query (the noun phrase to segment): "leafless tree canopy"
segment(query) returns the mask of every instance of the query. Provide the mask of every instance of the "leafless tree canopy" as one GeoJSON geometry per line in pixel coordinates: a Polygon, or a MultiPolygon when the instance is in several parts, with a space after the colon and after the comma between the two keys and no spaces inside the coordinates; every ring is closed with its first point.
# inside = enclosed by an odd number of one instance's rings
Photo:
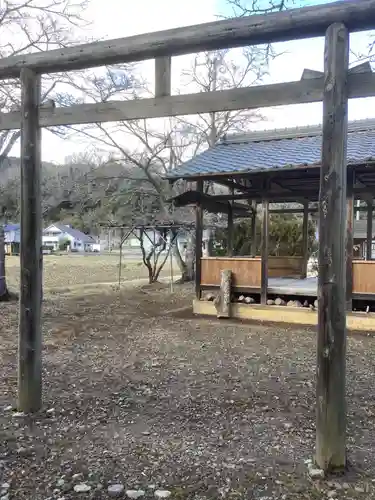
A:
{"type": "Polygon", "coordinates": [[[232,7],[233,11],[233,17],[237,17],[255,14],[263,14],[280,11],[287,8],[292,6],[296,6],[296,0],[227,0],[228,5],[232,7]]]}
{"type": "MultiPolygon", "coordinates": [[[[79,41],[83,41],[81,35],[85,23],[82,16],[87,4],[87,0],[8,0],[0,3],[0,57],[51,49],[64,46],[79,41]]],[[[64,90],[73,80],[73,75],[51,75],[42,79],[42,99],[52,98],[57,101],[61,100],[64,90]]],[[[19,109],[20,101],[20,84],[18,80],[0,82],[0,110],[4,112],[19,109]]],[[[7,208],[1,211],[0,218],[0,298],[8,296],[5,279],[4,265],[5,264],[3,222],[10,204],[6,197],[9,192],[9,184],[6,189],[0,189],[0,205],[7,208]]],[[[7,157],[20,136],[20,131],[5,131],[0,133],[0,188],[2,183],[1,174],[7,157]]]]}
{"type": "MultiPolygon", "coordinates": [[[[14,0],[1,3],[0,12],[0,57],[15,55],[31,52],[47,50],[68,45],[82,40],[83,27],[87,26],[82,16],[89,0],[14,0]]],[[[20,103],[20,84],[18,79],[0,82],[0,105],[1,111],[10,111],[18,108],[20,103]]],[[[62,93],[61,89],[72,81],[72,75],[52,75],[43,77],[42,84],[42,101],[51,98],[57,101],[61,100],[62,93]]],[[[5,131],[0,133],[0,166],[2,159],[6,158],[19,137],[19,131],[5,131]]]]}

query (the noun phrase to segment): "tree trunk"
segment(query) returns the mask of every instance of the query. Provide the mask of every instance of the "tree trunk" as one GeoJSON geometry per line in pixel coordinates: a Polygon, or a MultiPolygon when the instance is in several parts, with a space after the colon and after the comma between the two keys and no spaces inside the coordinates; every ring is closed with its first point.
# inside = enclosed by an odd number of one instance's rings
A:
{"type": "Polygon", "coordinates": [[[4,228],[2,224],[0,224],[0,301],[8,300],[9,296],[9,293],[7,288],[5,272],[5,241],[4,228]]]}
{"type": "Polygon", "coordinates": [[[185,262],[186,266],[186,272],[185,281],[193,281],[195,277],[195,247],[196,243],[195,238],[195,233],[190,235],[187,246],[186,253],[186,258],[185,262]]]}
{"type": "Polygon", "coordinates": [[[187,271],[187,267],[185,262],[184,261],[179,248],[177,243],[174,247],[173,252],[178,266],[182,276],[181,281],[183,281],[183,279],[186,275],[187,271]]]}
{"type": "Polygon", "coordinates": [[[182,283],[193,281],[195,277],[195,233],[189,235],[186,250],[185,261],[177,244],[174,247],[174,254],[176,261],[181,273],[181,277],[178,281],[182,283]]]}

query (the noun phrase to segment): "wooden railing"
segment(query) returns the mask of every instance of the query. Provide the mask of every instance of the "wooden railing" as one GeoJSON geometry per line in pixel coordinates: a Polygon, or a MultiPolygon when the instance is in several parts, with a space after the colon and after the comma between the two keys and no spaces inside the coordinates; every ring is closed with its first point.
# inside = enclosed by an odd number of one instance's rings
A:
{"type": "Polygon", "coordinates": [[[261,285],[261,259],[257,257],[253,258],[243,257],[236,257],[232,258],[228,257],[208,257],[206,258],[202,258],[201,265],[201,285],[206,286],[219,286],[221,278],[221,271],[225,269],[230,269],[232,272],[232,281],[233,287],[253,288],[259,288],[261,285]]]}
{"type": "MultiPolygon", "coordinates": [[[[213,287],[220,286],[221,275],[221,271],[229,268],[232,272],[232,283],[234,288],[249,288],[260,289],[261,285],[261,257],[252,258],[248,257],[207,257],[202,259],[201,282],[202,286],[213,287]]],[[[375,261],[355,260],[353,263],[353,293],[362,294],[375,294],[375,261]]],[[[302,257],[269,257],[268,268],[268,277],[294,277],[298,278],[303,276],[304,268],[304,261],[302,257]]]]}
{"type": "Polygon", "coordinates": [[[299,278],[304,277],[306,271],[304,268],[306,264],[305,259],[301,256],[275,256],[270,256],[268,259],[268,276],[272,278],[281,277],[299,278]]]}
{"type": "Polygon", "coordinates": [[[368,294],[375,294],[375,261],[355,260],[353,263],[353,293],[368,294]]]}

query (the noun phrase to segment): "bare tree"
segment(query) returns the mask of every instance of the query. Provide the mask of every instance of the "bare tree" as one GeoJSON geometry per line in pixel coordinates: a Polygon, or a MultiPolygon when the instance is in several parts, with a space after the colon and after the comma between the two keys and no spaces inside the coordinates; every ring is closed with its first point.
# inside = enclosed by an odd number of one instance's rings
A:
{"type": "MultiPolygon", "coordinates": [[[[0,57],[4,57],[62,47],[81,39],[81,31],[85,24],[82,16],[87,4],[87,0],[9,0],[1,3],[0,12],[0,57]]],[[[0,108],[2,112],[18,109],[20,105],[20,84],[18,80],[0,81],[0,108]]],[[[64,94],[61,90],[64,86],[73,82],[73,77],[69,75],[58,74],[43,78],[42,83],[42,100],[53,99],[59,102],[64,94]]],[[[1,182],[1,174],[10,152],[20,137],[20,131],[5,131],[0,133],[0,184],[1,182]]],[[[6,208],[0,214],[0,300],[5,299],[9,296],[7,289],[5,276],[4,219],[6,208]]]]}
{"type": "MultiPolygon", "coordinates": [[[[243,131],[249,129],[252,123],[263,118],[257,111],[236,111],[232,112],[218,112],[188,117],[181,117],[162,120],[141,120],[81,127],[71,127],[75,134],[79,132],[106,150],[111,150],[118,161],[123,163],[127,177],[133,170],[142,172],[142,186],[146,181],[157,197],[159,217],[171,218],[171,207],[167,200],[187,188],[186,183],[178,182],[173,187],[162,179],[177,166],[206,148],[214,146],[216,142],[230,132],[243,131]]],[[[268,46],[239,49],[206,52],[193,58],[189,69],[183,72],[181,84],[185,91],[206,92],[249,86],[260,83],[267,73],[269,58],[274,55],[268,46]]],[[[107,74],[98,80],[95,76],[86,79],[83,84],[85,93],[89,99],[99,102],[115,99],[129,99],[150,96],[147,82],[136,76],[136,69],[130,66],[121,68],[109,68],[107,74]]],[[[192,277],[193,272],[176,249],[176,258],[184,277],[192,277]]],[[[149,218],[154,219],[156,206],[152,204],[153,212],[148,214],[149,218]]],[[[190,245],[194,245],[193,237],[190,245]]],[[[188,251],[187,255],[193,254],[188,251]]]]}
{"type": "Polygon", "coordinates": [[[232,7],[233,17],[238,17],[255,14],[265,14],[279,11],[283,10],[287,8],[298,6],[297,4],[300,0],[236,0],[227,0],[228,6],[232,7]]]}
{"type": "MultiPolygon", "coordinates": [[[[142,187],[146,181],[156,198],[158,207],[154,203],[149,205],[152,209],[142,221],[147,223],[154,222],[156,217],[166,220],[174,218],[168,200],[187,188],[186,183],[179,182],[172,187],[164,180],[165,176],[180,164],[208,147],[214,146],[216,142],[230,132],[243,131],[249,128],[253,122],[263,119],[257,111],[239,111],[237,112],[219,112],[191,117],[172,118],[163,120],[141,120],[81,127],[71,127],[74,133],[79,132],[105,149],[113,151],[113,155],[124,165],[124,178],[135,177],[134,172],[142,172],[138,178],[142,187]]],[[[253,85],[260,82],[267,73],[267,66],[270,55],[269,47],[252,47],[239,50],[228,50],[202,53],[193,58],[190,68],[184,71],[181,84],[187,89],[193,92],[207,92],[253,85]]],[[[145,83],[135,76],[134,68],[111,68],[99,82],[95,77],[85,82],[88,98],[97,102],[113,99],[127,99],[150,94],[145,83]]],[[[184,260],[176,245],[175,256],[184,279],[193,278],[192,259],[184,260]]],[[[194,237],[190,236],[189,248],[195,246],[194,237]]],[[[191,256],[193,252],[188,248],[186,254],[191,256]]],[[[189,210],[189,217],[194,217],[194,212],[189,210]]],[[[134,183],[132,187],[133,192],[138,191],[134,183]]]]}
{"type": "MultiPolygon", "coordinates": [[[[242,49],[207,52],[196,55],[190,68],[184,71],[184,84],[192,87],[193,91],[208,92],[250,86],[261,82],[268,70],[268,59],[270,55],[268,47],[250,47],[242,49]]],[[[193,118],[179,119],[187,128],[196,147],[191,153],[195,154],[205,148],[214,146],[216,142],[230,132],[244,131],[250,127],[251,123],[263,119],[258,111],[241,111],[225,111],[199,115],[193,118]]]]}

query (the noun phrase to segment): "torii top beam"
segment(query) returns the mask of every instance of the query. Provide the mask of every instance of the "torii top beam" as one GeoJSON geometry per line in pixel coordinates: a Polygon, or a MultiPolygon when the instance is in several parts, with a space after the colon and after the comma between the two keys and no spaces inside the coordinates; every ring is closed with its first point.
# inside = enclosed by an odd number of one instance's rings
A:
{"type": "Polygon", "coordinates": [[[124,38],[97,42],[43,52],[8,57],[0,60],[0,79],[19,77],[21,68],[27,67],[39,73],[49,73],[82,69],[100,66],[133,62],[165,56],[174,56],[196,52],[299,39],[323,36],[329,25],[338,22],[344,23],[350,32],[375,29],[375,0],[346,0],[323,5],[319,5],[263,15],[255,15],[150,33],[124,38]]]}

